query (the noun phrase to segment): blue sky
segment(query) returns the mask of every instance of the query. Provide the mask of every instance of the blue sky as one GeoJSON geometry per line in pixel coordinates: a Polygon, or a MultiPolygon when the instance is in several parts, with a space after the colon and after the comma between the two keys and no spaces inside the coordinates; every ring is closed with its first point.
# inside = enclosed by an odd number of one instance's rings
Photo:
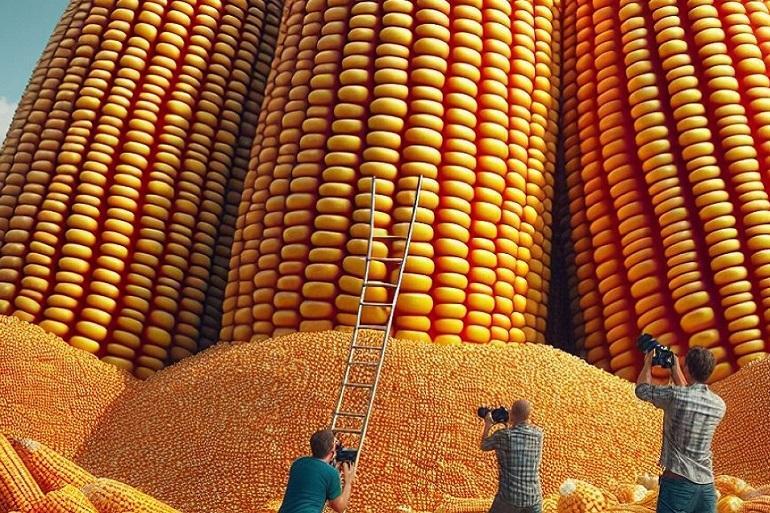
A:
{"type": "Polygon", "coordinates": [[[0,0],[0,146],[14,111],[33,69],[57,22],[68,3],[68,0],[0,0]]]}

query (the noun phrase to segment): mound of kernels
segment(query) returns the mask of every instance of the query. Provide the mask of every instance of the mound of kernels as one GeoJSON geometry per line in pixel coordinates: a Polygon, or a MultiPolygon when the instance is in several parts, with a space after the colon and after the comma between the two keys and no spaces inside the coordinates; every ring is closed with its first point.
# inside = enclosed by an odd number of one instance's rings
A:
{"type": "Polygon", "coordinates": [[[755,420],[768,418],[770,414],[770,397],[767,392],[770,387],[770,358],[766,358],[743,369],[738,373],[714,385],[714,390],[725,400],[728,413],[721,423],[715,435],[713,444],[715,468],[720,473],[740,476],[752,483],[770,484],[770,446],[767,442],[770,437],[770,426],[767,422],[755,420]]]}
{"type": "MultiPolygon", "coordinates": [[[[496,485],[495,456],[480,452],[477,447],[481,424],[475,412],[480,403],[509,403],[520,396],[534,402],[535,422],[544,427],[546,440],[542,471],[544,489],[552,492],[569,475],[580,475],[599,483],[656,468],[661,417],[655,410],[634,398],[632,385],[561,351],[543,345],[473,346],[447,347],[394,339],[388,350],[350,512],[408,504],[421,511],[436,507],[444,494],[459,497],[491,496],[496,485]]],[[[307,453],[309,435],[329,422],[350,333],[329,331],[297,334],[255,343],[218,346],[169,368],[118,400],[79,453],[79,462],[97,474],[108,475],[138,487],[189,513],[209,511],[213,508],[249,511],[282,496],[289,465],[294,458],[307,453]]],[[[363,342],[378,334],[364,331],[363,342]]]]}
{"type": "MultiPolygon", "coordinates": [[[[120,479],[188,512],[195,513],[217,509],[262,511],[279,504],[290,462],[307,451],[309,433],[328,423],[350,334],[341,332],[300,333],[258,343],[223,344],[175,366],[142,383],[20,320],[0,319],[0,357],[5,369],[28,369],[13,381],[0,381],[0,395],[13,398],[11,410],[0,410],[0,425],[20,437],[31,437],[30,432],[44,433],[46,445],[62,443],[92,474],[34,441],[13,440],[14,447],[43,493],[61,485],[92,482],[94,473],[120,479]],[[117,375],[120,387],[100,389],[93,375],[102,372],[107,383],[117,375]],[[68,415],[52,415],[51,404],[67,409],[68,415]],[[111,392],[110,400],[95,410],[93,403],[111,392]],[[78,444],[65,442],[68,435],[79,440],[78,444]],[[94,386],[81,386],[91,378],[94,386]]],[[[446,497],[492,497],[496,485],[494,456],[477,451],[480,421],[474,414],[478,404],[505,404],[519,397],[529,398],[535,406],[534,420],[547,434],[541,475],[546,494],[552,494],[566,478],[576,475],[616,493],[619,504],[628,504],[627,512],[654,507],[657,494],[656,464],[661,414],[633,397],[633,386],[556,349],[535,345],[445,347],[394,339],[387,355],[352,511],[368,511],[374,504],[389,508],[408,503],[420,511],[435,511],[446,497]],[[649,490],[640,501],[641,489],[620,480],[642,473],[637,482],[649,490]]],[[[724,426],[730,431],[758,423],[751,411],[762,411],[766,362],[753,365],[716,387],[729,404],[724,426]],[[732,392],[737,386],[756,388],[757,396],[732,392]]],[[[738,478],[719,477],[716,484],[724,496],[736,496],[759,507],[768,487],[751,487],[738,478]]],[[[720,430],[714,445],[717,469],[725,463],[737,468],[749,455],[731,457],[737,449],[720,430]]],[[[736,474],[762,484],[763,465],[757,471],[736,474]]],[[[378,334],[364,331],[363,342],[378,334]]]]}
{"type": "Polygon", "coordinates": [[[67,345],[63,340],[15,317],[0,316],[0,394],[4,404],[0,411],[0,430],[14,437],[38,440],[67,456],[72,456],[98,424],[100,418],[113,401],[138,382],[125,372],[97,359],[92,355],[67,345]]]}

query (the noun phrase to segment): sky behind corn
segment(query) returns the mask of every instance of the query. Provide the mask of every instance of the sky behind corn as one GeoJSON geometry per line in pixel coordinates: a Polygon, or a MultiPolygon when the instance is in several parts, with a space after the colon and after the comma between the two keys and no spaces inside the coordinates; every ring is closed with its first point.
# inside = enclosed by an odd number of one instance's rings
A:
{"type": "Polygon", "coordinates": [[[15,109],[36,63],[68,1],[69,0],[0,0],[0,146],[1,146],[15,109]]]}

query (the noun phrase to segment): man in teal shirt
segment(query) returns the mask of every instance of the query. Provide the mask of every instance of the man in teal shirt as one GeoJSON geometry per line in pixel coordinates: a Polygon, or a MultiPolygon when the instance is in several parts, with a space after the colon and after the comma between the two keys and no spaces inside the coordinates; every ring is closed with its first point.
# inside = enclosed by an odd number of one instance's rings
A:
{"type": "Polygon", "coordinates": [[[335,452],[335,438],[332,430],[319,430],[312,435],[310,441],[312,456],[301,457],[293,462],[290,471],[287,487],[279,513],[321,513],[327,501],[332,509],[338,513],[343,513],[348,505],[355,476],[355,467],[349,463],[344,463],[339,470],[331,465],[335,452]],[[343,484],[339,481],[342,473],[343,484]]]}

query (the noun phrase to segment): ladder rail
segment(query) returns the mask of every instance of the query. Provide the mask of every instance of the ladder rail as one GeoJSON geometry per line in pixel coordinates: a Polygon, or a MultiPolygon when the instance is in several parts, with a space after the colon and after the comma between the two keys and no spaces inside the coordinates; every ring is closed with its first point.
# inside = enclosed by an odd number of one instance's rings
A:
{"type": "Polygon", "coordinates": [[[362,302],[365,298],[365,285],[368,280],[373,241],[374,227],[376,188],[376,177],[371,177],[371,191],[369,229],[366,260],[365,259],[364,273],[361,294],[357,311],[356,321],[353,332],[351,345],[349,349],[345,372],[333,415],[331,429],[334,430],[336,426],[338,417],[337,413],[341,409],[344,398],[345,386],[350,375],[351,365],[354,355],[356,342],[357,342],[363,307],[362,302]]]}
{"type": "Polygon", "coordinates": [[[363,448],[373,407],[374,401],[379,383],[387,346],[390,338],[390,331],[397,303],[403,276],[403,272],[406,265],[415,221],[420,198],[423,178],[421,174],[418,179],[417,189],[405,243],[403,260],[399,267],[398,275],[392,303],[387,323],[387,327],[383,335],[382,350],[380,354],[373,385],[370,393],[366,415],[364,419],[355,459],[354,463],[357,464],[363,448]]]}
{"type": "Polygon", "coordinates": [[[389,340],[405,268],[408,256],[422,188],[423,177],[419,176],[406,237],[391,235],[375,235],[374,229],[376,190],[376,179],[372,177],[371,190],[369,230],[363,277],[356,319],[342,383],[333,415],[331,429],[336,433],[356,435],[358,439],[354,463],[358,463],[365,441],[384,362],[385,355],[389,340]],[[387,318],[387,322],[383,325],[371,326],[375,328],[384,328],[380,346],[363,346],[357,344],[360,331],[370,325],[361,324],[363,308],[369,306],[379,306],[390,309],[387,318]],[[399,263],[396,283],[369,282],[370,263],[377,260],[385,262],[399,263]],[[405,241],[402,258],[387,257],[383,258],[372,258],[373,242],[375,238],[405,241]],[[346,392],[350,388],[369,389],[366,410],[364,414],[341,410],[346,392]],[[369,367],[376,366],[372,383],[351,383],[349,379],[353,365],[364,365],[369,367]],[[390,303],[366,301],[366,288],[381,286],[380,285],[395,289],[390,303]],[[355,361],[356,349],[365,349],[379,352],[376,362],[355,361]],[[363,419],[360,430],[351,428],[337,428],[337,421],[341,418],[356,418],[363,419]]]}

